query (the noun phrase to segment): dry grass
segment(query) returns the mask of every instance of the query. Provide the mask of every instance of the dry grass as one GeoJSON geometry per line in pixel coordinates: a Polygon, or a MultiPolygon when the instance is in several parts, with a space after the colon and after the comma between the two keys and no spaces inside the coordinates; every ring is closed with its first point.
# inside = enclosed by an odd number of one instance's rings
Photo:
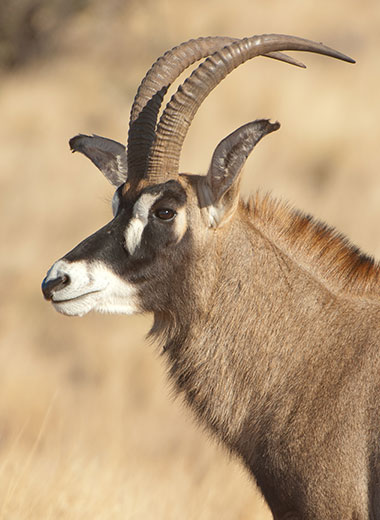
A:
{"type": "Polygon", "coordinates": [[[256,117],[273,117],[284,123],[281,131],[267,138],[255,152],[246,169],[245,190],[270,189],[337,226],[366,251],[380,256],[378,224],[380,218],[379,127],[379,82],[380,8],[378,0],[338,0],[327,5],[291,0],[280,6],[277,1],[238,0],[229,3],[216,0],[191,2],[138,0],[127,2],[97,3],[70,21],[56,56],[2,78],[0,102],[1,123],[0,188],[1,219],[0,406],[0,519],[202,519],[265,519],[271,518],[244,471],[194,425],[188,412],[171,399],[160,356],[143,341],[150,319],[92,315],[79,319],[69,319],[55,313],[42,299],[39,286],[46,269],[57,258],[111,217],[108,203],[113,191],[87,160],[69,153],[66,140],[77,132],[92,132],[122,140],[126,134],[128,111],[138,82],[152,61],[167,48],[190,37],[211,34],[246,35],[263,32],[283,32],[325,41],[358,59],[356,67],[319,57],[303,56],[310,69],[304,72],[265,59],[243,66],[218,87],[199,112],[185,146],[182,162],[183,170],[205,171],[215,143],[236,127],[256,117]]]}

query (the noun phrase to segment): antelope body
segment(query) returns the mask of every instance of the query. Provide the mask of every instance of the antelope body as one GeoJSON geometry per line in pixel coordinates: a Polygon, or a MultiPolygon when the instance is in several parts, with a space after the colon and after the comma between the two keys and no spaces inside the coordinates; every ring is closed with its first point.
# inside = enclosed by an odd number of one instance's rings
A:
{"type": "Polygon", "coordinates": [[[250,469],[276,520],[380,519],[379,403],[380,337],[380,268],[330,228],[266,196],[257,196],[244,204],[239,197],[239,179],[242,166],[255,144],[280,125],[263,119],[248,123],[229,135],[216,147],[207,176],[178,174],[180,150],[190,123],[203,99],[234,67],[259,54],[303,67],[282,50],[314,51],[347,61],[353,60],[321,44],[285,35],[263,35],[240,40],[228,38],[201,38],[181,44],[158,59],[140,85],[131,112],[128,146],[97,136],[75,136],[70,142],[71,149],[86,154],[117,188],[113,201],[114,217],[107,225],[89,237],[52,266],[42,284],[44,295],[60,313],[80,316],[92,310],[123,313],[154,312],[154,324],[151,333],[162,345],[174,384],[204,424],[250,469]],[[208,56],[170,99],[157,125],[158,112],[169,84],[192,63],[208,56]]]}

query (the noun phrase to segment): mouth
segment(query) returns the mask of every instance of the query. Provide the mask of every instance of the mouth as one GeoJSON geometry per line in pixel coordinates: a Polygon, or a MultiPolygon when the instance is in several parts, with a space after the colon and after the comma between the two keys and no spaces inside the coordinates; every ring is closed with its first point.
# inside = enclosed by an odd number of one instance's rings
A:
{"type": "Polygon", "coordinates": [[[53,297],[51,301],[52,301],[53,304],[58,304],[56,305],[63,304],[78,301],[81,299],[86,297],[87,296],[95,294],[101,292],[101,290],[94,290],[71,298],[61,299],[57,299],[53,297]]]}
{"type": "Polygon", "coordinates": [[[94,290],[74,297],[68,298],[56,299],[58,298],[52,298],[51,302],[56,310],[60,313],[69,316],[82,316],[94,309],[97,304],[98,298],[97,293],[101,293],[101,290],[94,290]]]}
{"type": "Polygon", "coordinates": [[[82,316],[92,311],[107,313],[133,314],[137,312],[141,312],[136,288],[129,282],[117,275],[106,265],[100,262],[91,262],[82,261],[70,262],[60,259],[50,269],[42,285],[45,298],[49,300],[55,309],[61,314],[68,316],[82,316]]]}

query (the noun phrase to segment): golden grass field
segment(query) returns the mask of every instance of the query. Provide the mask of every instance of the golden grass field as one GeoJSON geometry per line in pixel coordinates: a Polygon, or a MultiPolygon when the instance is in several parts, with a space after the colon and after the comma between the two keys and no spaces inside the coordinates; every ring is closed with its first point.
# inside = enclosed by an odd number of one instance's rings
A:
{"type": "Polygon", "coordinates": [[[1,76],[0,97],[1,310],[0,315],[0,519],[135,520],[260,520],[272,518],[243,468],[199,428],[181,402],[174,400],[158,350],[144,340],[151,318],[91,315],[79,319],[60,316],[42,297],[39,286],[50,264],[111,218],[112,188],[86,158],[71,155],[66,141],[78,132],[95,133],[125,141],[130,106],[140,79],[156,57],[174,45],[191,37],[221,34],[241,37],[264,32],[288,33],[319,40],[356,58],[355,66],[316,56],[301,55],[308,67],[305,71],[260,58],[241,67],[223,82],[202,105],[188,136],[182,157],[182,170],[204,173],[217,142],[240,125],[258,117],[271,117],[283,123],[280,131],[266,138],[252,155],[245,169],[244,191],[269,190],[336,226],[367,252],[380,258],[380,122],[380,4],[378,0],[337,0],[331,2],[256,0],[218,0],[183,2],[179,0],[138,0],[127,2],[94,3],[70,21],[54,54],[1,76]]]}

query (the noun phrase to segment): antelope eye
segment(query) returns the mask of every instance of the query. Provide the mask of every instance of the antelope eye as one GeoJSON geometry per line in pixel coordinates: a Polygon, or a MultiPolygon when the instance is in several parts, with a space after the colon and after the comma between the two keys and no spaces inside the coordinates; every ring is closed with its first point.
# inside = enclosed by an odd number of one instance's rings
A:
{"type": "Polygon", "coordinates": [[[159,208],[154,211],[154,216],[160,219],[161,220],[169,221],[173,219],[176,215],[176,213],[173,209],[165,208],[159,208]]]}

